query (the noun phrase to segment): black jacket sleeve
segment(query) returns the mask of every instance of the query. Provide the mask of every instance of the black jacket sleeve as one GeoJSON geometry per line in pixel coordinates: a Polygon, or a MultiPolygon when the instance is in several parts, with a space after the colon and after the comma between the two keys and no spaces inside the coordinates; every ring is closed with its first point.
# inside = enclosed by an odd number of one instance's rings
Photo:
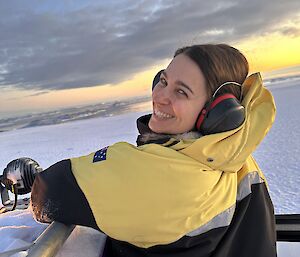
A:
{"type": "Polygon", "coordinates": [[[58,162],[37,175],[32,188],[31,197],[31,205],[35,218],[39,221],[49,223],[53,221],[58,221],[67,224],[71,224],[88,226],[99,230],[91,209],[87,200],[77,183],[71,169],[71,163],[69,159],[58,162]]]}

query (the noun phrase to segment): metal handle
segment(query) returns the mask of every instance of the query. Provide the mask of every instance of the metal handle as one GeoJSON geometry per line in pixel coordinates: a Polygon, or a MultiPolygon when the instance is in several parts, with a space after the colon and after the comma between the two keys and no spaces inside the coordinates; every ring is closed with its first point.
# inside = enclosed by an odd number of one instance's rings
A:
{"type": "Polygon", "coordinates": [[[75,225],[67,225],[57,222],[52,222],[47,228],[35,241],[33,245],[29,248],[27,257],[52,257],[56,255],[56,254],[74,229],[75,225]]]}
{"type": "Polygon", "coordinates": [[[26,246],[19,248],[0,253],[0,257],[8,257],[18,252],[24,251],[28,251],[28,257],[54,257],[71,233],[75,227],[75,225],[67,225],[57,222],[52,222],[34,242],[26,246]]]}

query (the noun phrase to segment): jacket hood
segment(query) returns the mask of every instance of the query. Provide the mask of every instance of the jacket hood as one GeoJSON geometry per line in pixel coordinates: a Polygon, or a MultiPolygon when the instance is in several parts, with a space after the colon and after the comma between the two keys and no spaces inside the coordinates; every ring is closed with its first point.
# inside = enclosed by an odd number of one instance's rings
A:
{"type": "Polygon", "coordinates": [[[238,171],[253,152],[268,132],[274,122],[276,110],[274,100],[269,90],[264,87],[260,73],[255,73],[246,78],[243,84],[243,97],[242,104],[245,108],[245,119],[242,125],[233,130],[220,133],[202,136],[193,132],[186,133],[178,135],[163,135],[152,132],[147,125],[151,115],[144,116],[137,120],[138,129],[141,134],[137,141],[138,145],[146,143],[159,143],[174,149],[214,169],[230,172],[234,172],[238,171]]]}

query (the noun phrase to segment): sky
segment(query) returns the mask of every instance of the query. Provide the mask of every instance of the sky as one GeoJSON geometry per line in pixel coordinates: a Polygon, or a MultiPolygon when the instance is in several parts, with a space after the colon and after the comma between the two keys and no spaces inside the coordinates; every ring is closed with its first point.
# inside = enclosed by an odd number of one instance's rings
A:
{"type": "Polygon", "coordinates": [[[171,1],[167,0],[137,1],[133,0],[99,1],[65,1],[9,0],[11,1],[0,1],[0,117],[31,112],[38,112],[51,109],[94,103],[151,94],[152,79],[159,70],[167,66],[177,48],[187,45],[209,43],[227,43],[237,48],[246,55],[252,72],[261,71],[266,79],[279,74],[288,75],[300,73],[300,0],[255,0],[251,1],[243,0],[230,1],[226,0],[203,0],[171,1]]]}

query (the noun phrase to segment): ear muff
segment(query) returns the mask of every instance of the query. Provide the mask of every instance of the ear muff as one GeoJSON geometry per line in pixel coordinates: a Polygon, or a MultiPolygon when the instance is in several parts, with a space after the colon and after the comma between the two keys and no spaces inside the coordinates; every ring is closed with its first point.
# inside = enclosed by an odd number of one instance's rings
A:
{"type": "MultiPolygon", "coordinates": [[[[195,130],[199,131],[203,135],[214,134],[227,131],[234,129],[238,127],[242,124],[245,119],[245,108],[240,104],[241,96],[239,101],[233,94],[227,93],[219,96],[215,96],[220,89],[224,86],[232,84],[242,87],[239,83],[233,82],[226,82],[219,86],[214,93],[211,101],[207,102],[204,107],[201,111],[197,118],[195,126],[195,130]]],[[[160,70],[156,75],[153,80],[152,85],[152,92],[160,79],[160,77],[163,70],[160,70]]]]}
{"type": "Polygon", "coordinates": [[[154,88],[156,85],[160,80],[161,73],[164,71],[162,70],[158,72],[155,76],[152,83],[152,90],[153,92],[154,88]]]}
{"type": "Polygon", "coordinates": [[[240,126],[243,122],[245,118],[245,108],[241,105],[239,101],[233,94],[228,93],[219,96],[214,99],[205,105],[201,111],[198,117],[196,124],[196,130],[198,131],[203,135],[213,134],[228,131],[236,128],[240,126]]]}

